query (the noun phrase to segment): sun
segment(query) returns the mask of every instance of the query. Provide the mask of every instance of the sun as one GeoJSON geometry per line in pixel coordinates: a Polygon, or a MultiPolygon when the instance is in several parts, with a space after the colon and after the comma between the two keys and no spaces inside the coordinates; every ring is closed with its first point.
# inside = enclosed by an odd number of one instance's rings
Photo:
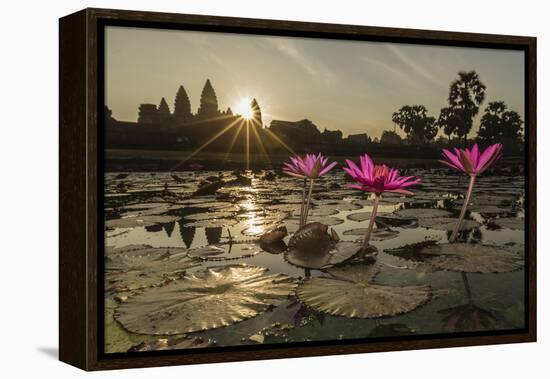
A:
{"type": "Polygon", "coordinates": [[[235,113],[241,115],[244,119],[248,120],[252,119],[253,115],[253,111],[251,107],[251,100],[247,98],[241,98],[235,107],[235,113]]]}

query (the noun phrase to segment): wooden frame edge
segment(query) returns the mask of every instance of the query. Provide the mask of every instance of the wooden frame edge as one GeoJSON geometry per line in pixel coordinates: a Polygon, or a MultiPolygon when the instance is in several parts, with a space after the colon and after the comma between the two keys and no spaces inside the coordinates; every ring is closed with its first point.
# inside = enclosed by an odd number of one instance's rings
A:
{"type": "Polygon", "coordinates": [[[59,187],[59,360],[84,369],[87,365],[87,329],[86,312],[88,305],[86,296],[88,284],[86,262],[87,253],[86,244],[86,193],[85,189],[86,175],[86,140],[87,126],[86,119],[87,75],[86,68],[87,54],[86,11],[80,11],[62,18],[59,22],[59,168],[60,172],[59,187]]]}

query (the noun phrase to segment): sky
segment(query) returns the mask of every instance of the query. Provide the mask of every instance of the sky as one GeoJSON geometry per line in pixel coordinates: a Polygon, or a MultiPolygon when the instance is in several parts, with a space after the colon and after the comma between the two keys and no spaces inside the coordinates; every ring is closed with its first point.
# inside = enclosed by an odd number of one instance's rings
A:
{"type": "MultiPolygon", "coordinates": [[[[105,33],[105,91],[106,105],[112,110],[114,118],[124,121],[136,121],[139,103],[159,103],[164,96],[173,112],[174,97],[179,86],[183,84],[189,96],[193,113],[197,110],[202,89],[208,77],[216,92],[221,111],[230,106],[235,111],[242,108],[243,99],[256,98],[261,108],[264,124],[268,125],[273,119],[294,121],[306,118],[314,122],[320,129],[341,130],[345,135],[365,132],[374,137],[379,137],[383,130],[393,130],[392,113],[404,105],[425,105],[430,116],[438,117],[440,109],[446,105],[450,84],[461,70],[475,70],[487,87],[486,98],[481,110],[491,101],[501,100],[524,117],[524,55],[521,51],[356,41],[348,41],[308,38],[267,36],[122,27],[108,26],[105,33]]],[[[477,130],[478,116],[473,131],[477,130]]]]}

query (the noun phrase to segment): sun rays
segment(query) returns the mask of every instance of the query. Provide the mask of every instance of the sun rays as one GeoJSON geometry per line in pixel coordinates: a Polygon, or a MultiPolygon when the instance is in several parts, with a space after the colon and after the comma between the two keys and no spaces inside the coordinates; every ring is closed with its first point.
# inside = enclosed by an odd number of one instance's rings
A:
{"type": "Polygon", "coordinates": [[[232,154],[245,154],[236,160],[244,161],[243,168],[250,170],[252,159],[263,162],[271,163],[271,158],[267,146],[280,146],[290,154],[296,155],[296,152],[284,141],[278,136],[262,125],[261,117],[256,100],[250,101],[248,97],[242,97],[235,107],[235,119],[211,136],[198,147],[186,155],[173,169],[182,167],[184,163],[189,161],[205,150],[209,146],[214,143],[221,137],[229,133],[229,136],[226,150],[222,152],[224,165],[230,160],[232,154]],[[234,151],[238,148],[240,151],[234,151]]]}

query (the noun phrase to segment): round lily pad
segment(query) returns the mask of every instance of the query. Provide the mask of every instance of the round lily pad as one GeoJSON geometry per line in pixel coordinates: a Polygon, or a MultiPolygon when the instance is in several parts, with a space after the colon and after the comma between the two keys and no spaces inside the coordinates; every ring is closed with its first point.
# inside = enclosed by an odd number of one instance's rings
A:
{"type": "Polygon", "coordinates": [[[152,342],[144,342],[138,345],[133,347],[128,350],[130,352],[144,352],[148,351],[171,350],[189,349],[209,347],[216,345],[210,340],[201,338],[202,337],[188,337],[184,336],[182,337],[178,337],[158,339],[152,342]]]}
{"type": "Polygon", "coordinates": [[[192,249],[187,252],[189,256],[198,258],[209,261],[230,260],[251,257],[257,255],[260,251],[259,247],[253,244],[224,244],[222,245],[211,245],[192,249]]]}
{"type": "Polygon", "coordinates": [[[178,217],[174,216],[164,215],[147,215],[143,216],[126,217],[117,219],[107,220],[104,225],[108,228],[125,228],[142,227],[160,224],[173,222],[178,220],[178,217]]]}
{"type": "Polygon", "coordinates": [[[387,253],[398,257],[399,258],[409,260],[416,262],[424,262],[425,256],[420,253],[423,249],[429,247],[434,246],[439,242],[435,240],[424,240],[426,241],[419,242],[384,250],[387,253]]]}
{"type": "Polygon", "coordinates": [[[451,244],[439,244],[428,246],[420,249],[419,253],[425,256],[429,257],[425,262],[441,270],[455,271],[473,273],[497,273],[515,271],[524,267],[524,258],[519,254],[510,251],[503,247],[488,245],[461,243],[455,243],[451,244]]]}
{"type": "Polygon", "coordinates": [[[318,269],[331,266],[345,262],[351,259],[359,253],[362,245],[361,243],[341,241],[336,243],[330,241],[324,245],[320,245],[316,247],[308,249],[290,248],[285,254],[285,259],[291,264],[303,268],[318,269]]]}
{"type": "Polygon", "coordinates": [[[233,324],[253,317],[285,301],[295,288],[294,280],[283,274],[268,274],[268,269],[256,266],[236,265],[230,265],[221,267],[212,267],[163,286],[149,289],[131,297],[117,308],[115,318],[127,329],[137,333],[157,335],[173,335],[217,328],[233,324]]]}
{"type": "Polygon", "coordinates": [[[123,211],[127,211],[134,210],[138,211],[140,210],[153,209],[159,207],[165,206],[168,204],[166,203],[156,202],[153,202],[149,203],[138,203],[126,205],[120,209],[123,211]]]}
{"type": "MultiPolygon", "coordinates": [[[[308,217],[307,223],[321,223],[327,226],[333,226],[341,224],[345,221],[344,220],[336,217],[308,217]]],[[[285,226],[286,226],[289,233],[295,233],[298,229],[299,222],[298,218],[292,217],[283,221],[285,226]]]]}
{"type": "Polygon", "coordinates": [[[216,219],[208,219],[197,221],[193,221],[185,223],[185,227],[190,228],[205,228],[226,227],[235,226],[238,222],[235,218],[218,218],[216,219]]]}
{"type": "MultiPolygon", "coordinates": [[[[457,218],[441,217],[443,218],[418,218],[418,225],[421,227],[434,229],[439,230],[449,230],[449,231],[454,229],[458,220],[457,218]]],[[[480,225],[477,221],[468,219],[464,219],[460,226],[460,231],[469,230],[473,229],[480,226],[480,225]]]]}
{"type": "Polygon", "coordinates": [[[378,214],[376,220],[376,225],[384,227],[395,227],[410,228],[414,228],[418,226],[418,222],[416,218],[412,217],[404,217],[394,214],[378,214]]]}
{"type": "Polygon", "coordinates": [[[372,213],[373,212],[356,212],[358,213],[354,213],[347,216],[348,219],[352,221],[361,222],[368,220],[370,220],[372,213]]]}
{"type": "Polygon", "coordinates": [[[299,214],[300,208],[300,204],[296,204],[292,203],[291,204],[285,203],[283,204],[276,204],[268,205],[264,208],[270,210],[274,210],[280,212],[293,212],[297,210],[299,214]]]}
{"type": "Polygon", "coordinates": [[[525,226],[525,219],[523,218],[515,218],[510,217],[506,218],[500,218],[494,219],[495,223],[502,228],[512,229],[517,230],[524,230],[525,226]]]}
{"type": "MultiPolygon", "coordinates": [[[[371,236],[371,240],[381,241],[396,238],[400,232],[390,229],[386,228],[378,228],[373,230],[371,236]]],[[[343,235],[364,237],[367,231],[367,228],[356,228],[354,229],[347,230],[343,232],[343,235]]]]}
{"type": "Polygon", "coordinates": [[[353,202],[344,200],[318,200],[314,202],[316,206],[321,206],[334,209],[337,211],[349,211],[358,210],[362,208],[362,206],[353,202]]]}
{"type": "Polygon", "coordinates": [[[448,217],[452,216],[452,213],[448,211],[443,209],[423,208],[407,208],[405,209],[401,209],[395,212],[395,214],[404,218],[415,218],[419,219],[430,218],[435,218],[448,217]]]}
{"type": "Polygon", "coordinates": [[[429,286],[407,286],[403,287],[380,285],[373,281],[378,271],[377,265],[370,265],[356,264],[328,269],[327,273],[331,276],[323,277],[314,277],[299,285],[296,291],[298,298],[308,306],[316,310],[336,316],[342,316],[352,318],[371,318],[396,315],[412,311],[428,301],[431,295],[431,290],[429,286]]]}
{"type": "Polygon", "coordinates": [[[144,244],[133,244],[127,245],[121,247],[117,247],[107,246],[105,250],[106,255],[120,255],[139,256],[143,256],[153,254],[153,255],[158,254],[159,251],[158,248],[153,248],[152,246],[144,244]]]}
{"type": "Polygon", "coordinates": [[[148,254],[139,256],[121,254],[106,256],[104,270],[105,268],[105,291],[129,291],[148,287],[161,285],[178,278],[185,274],[185,270],[197,265],[196,261],[185,255],[171,255],[169,248],[158,248],[155,250],[150,250],[148,254]]]}

